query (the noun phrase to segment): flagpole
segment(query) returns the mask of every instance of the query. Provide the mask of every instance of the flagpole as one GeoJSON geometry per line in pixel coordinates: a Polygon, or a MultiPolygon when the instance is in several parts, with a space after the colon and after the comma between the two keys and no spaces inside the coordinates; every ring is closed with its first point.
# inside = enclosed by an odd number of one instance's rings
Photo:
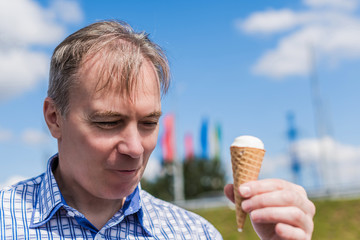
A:
{"type": "Polygon", "coordinates": [[[176,147],[177,146],[176,141],[176,123],[179,122],[179,115],[177,114],[178,110],[177,102],[179,94],[179,91],[176,85],[175,91],[174,110],[174,147],[175,151],[174,156],[174,160],[172,165],[173,167],[173,181],[174,187],[173,185],[174,193],[174,201],[176,202],[180,202],[185,200],[184,187],[183,166],[183,163],[180,158],[176,147]]]}
{"type": "Polygon", "coordinates": [[[174,182],[173,190],[174,188],[174,201],[176,202],[180,202],[184,200],[185,199],[184,194],[184,185],[183,170],[183,166],[182,161],[181,163],[177,157],[172,164],[173,168],[174,179],[173,184],[174,182]]]}
{"type": "MultiPolygon", "coordinates": [[[[314,110],[314,116],[316,132],[318,137],[320,163],[322,164],[320,171],[323,187],[327,195],[332,195],[332,188],[330,180],[335,176],[334,172],[332,171],[336,171],[336,167],[330,166],[329,159],[329,154],[325,145],[326,143],[326,137],[330,137],[331,128],[329,120],[331,118],[325,114],[324,103],[322,97],[321,99],[318,77],[316,69],[316,65],[315,52],[313,46],[310,46],[310,76],[311,92],[312,102],[314,110]]],[[[333,148],[332,151],[336,151],[333,148]]]]}

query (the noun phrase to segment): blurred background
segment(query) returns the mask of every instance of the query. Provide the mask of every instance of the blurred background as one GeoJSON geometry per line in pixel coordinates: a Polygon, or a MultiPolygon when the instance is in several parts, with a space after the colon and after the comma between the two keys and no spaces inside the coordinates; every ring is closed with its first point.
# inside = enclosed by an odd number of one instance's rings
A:
{"type": "Polygon", "coordinates": [[[0,0],[0,188],[20,180],[43,173],[48,158],[57,152],[56,141],[51,138],[42,116],[42,103],[46,96],[49,62],[53,49],[69,34],[84,26],[99,20],[116,19],[127,21],[135,30],[150,33],[150,38],[161,46],[167,53],[172,71],[172,85],[168,94],[162,98],[163,114],[158,145],[151,157],[143,182],[144,188],[158,196],[188,206],[184,199],[204,199],[215,204],[227,204],[223,198],[221,190],[224,184],[232,181],[229,148],[234,138],[240,135],[253,135],[262,139],[265,145],[266,153],[259,178],[280,178],[301,184],[313,199],[356,198],[360,192],[360,112],[357,108],[360,98],[359,66],[360,62],[360,0],[318,0],[230,1],[201,0],[197,1],[135,0],[131,1],[39,0],[0,0]]]}

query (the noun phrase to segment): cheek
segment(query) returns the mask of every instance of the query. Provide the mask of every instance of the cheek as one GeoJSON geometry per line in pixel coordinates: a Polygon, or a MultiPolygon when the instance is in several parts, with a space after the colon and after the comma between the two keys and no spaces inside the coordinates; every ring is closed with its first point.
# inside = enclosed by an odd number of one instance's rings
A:
{"type": "Polygon", "coordinates": [[[118,140],[115,138],[105,137],[93,136],[89,136],[86,140],[86,147],[87,153],[86,153],[89,157],[94,158],[103,163],[104,163],[108,160],[105,159],[111,160],[109,159],[116,159],[117,155],[117,150],[118,140]]]}
{"type": "Polygon", "coordinates": [[[157,143],[158,137],[158,130],[159,132],[158,127],[155,132],[150,135],[146,137],[145,141],[144,142],[144,148],[147,150],[145,151],[150,151],[150,154],[155,148],[157,143]]]}
{"type": "Polygon", "coordinates": [[[100,155],[104,155],[112,150],[114,144],[112,140],[106,137],[97,135],[87,129],[81,128],[74,129],[67,135],[68,137],[67,141],[63,141],[68,143],[68,147],[74,150],[76,155],[81,155],[78,157],[83,157],[87,159],[91,159],[96,158],[100,155]]]}

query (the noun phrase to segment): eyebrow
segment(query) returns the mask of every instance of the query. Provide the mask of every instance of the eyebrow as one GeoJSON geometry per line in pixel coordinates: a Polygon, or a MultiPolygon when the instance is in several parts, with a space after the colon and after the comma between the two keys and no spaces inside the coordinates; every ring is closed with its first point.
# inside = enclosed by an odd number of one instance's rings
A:
{"type": "Polygon", "coordinates": [[[124,115],[116,112],[110,111],[108,111],[102,112],[97,111],[89,115],[90,120],[91,119],[96,118],[107,118],[111,117],[112,118],[121,117],[125,117],[124,115]]]}
{"type": "Polygon", "coordinates": [[[162,112],[160,111],[156,111],[154,112],[153,112],[146,116],[144,117],[153,117],[160,118],[162,114],[162,112]]]}
{"type": "MultiPolygon", "coordinates": [[[[116,112],[110,111],[98,112],[98,111],[89,115],[90,120],[91,119],[96,118],[127,118],[127,116],[123,114],[116,112]]],[[[162,112],[160,111],[155,111],[143,117],[145,118],[149,118],[153,117],[156,118],[160,118],[162,114],[162,112]]]]}

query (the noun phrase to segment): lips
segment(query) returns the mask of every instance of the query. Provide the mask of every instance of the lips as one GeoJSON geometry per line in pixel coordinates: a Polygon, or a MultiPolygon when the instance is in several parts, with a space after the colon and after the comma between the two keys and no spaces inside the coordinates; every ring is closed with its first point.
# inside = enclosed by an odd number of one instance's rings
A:
{"type": "Polygon", "coordinates": [[[114,171],[117,172],[121,174],[126,174],[127,176],[127,174],[131,175],[132,174],[136,174],[140,168],[135,168],[137,169],[118,169],[114,171]]]}
{"type": "Polygon", "coordinates": [[[135,169],[131,170],[118,170],[116,171],[127,173],[135,172],[137,170],[135,169]]]}

